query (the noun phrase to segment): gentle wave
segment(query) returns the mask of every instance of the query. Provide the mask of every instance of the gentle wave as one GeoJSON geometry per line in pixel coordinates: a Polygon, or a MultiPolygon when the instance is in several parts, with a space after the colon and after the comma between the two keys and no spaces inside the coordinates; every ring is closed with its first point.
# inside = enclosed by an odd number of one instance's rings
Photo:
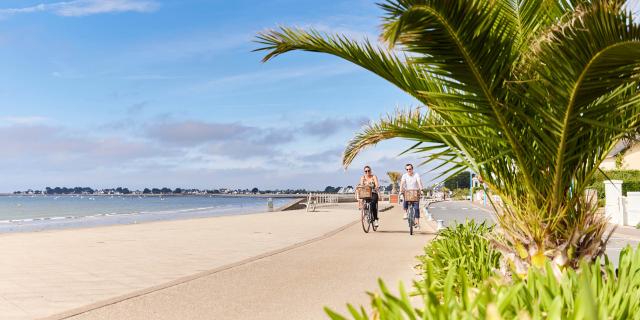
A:
{"type": "MultiPolygon", "coordinates": [[[[52,224],[67,224],[67,221],[90,221],[116,218],[123,221],[117,223],[136,223],[140,221],[152,221],[168,219],[222,215],[227,214],[240,214],[251,212],[267,211],[267,198],[205,197],[169,197],[165,198],[153,197],[85,197],[80,196],[30,197],[18,197],[9,196],[0,198],[0,226],[35,224],[39,225],[52,224]]],[[[273,200],[275,208],[292,200],[288,198],[277,198],[273,200]]]]}

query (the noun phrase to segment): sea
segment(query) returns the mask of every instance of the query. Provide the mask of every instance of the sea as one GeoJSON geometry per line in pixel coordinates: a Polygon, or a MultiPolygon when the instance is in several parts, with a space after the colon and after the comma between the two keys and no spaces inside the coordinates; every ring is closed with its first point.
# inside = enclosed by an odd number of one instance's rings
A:
{"type": "MultiPolygon", "coordinates": [[[[100,195],[35,195],[31,196],[19,195],[0,196],[0,233],[26,232],[73,228],[91,227],[124,224],[133,224],[156,221],[211,217],[226,215],[250,214],[268,212],[268,197],[204,195],[200,196],[176,196],[100,195]]],[[[277,208],[291,202],[294,198],[272,198],[273,207],[277,208]]]]}

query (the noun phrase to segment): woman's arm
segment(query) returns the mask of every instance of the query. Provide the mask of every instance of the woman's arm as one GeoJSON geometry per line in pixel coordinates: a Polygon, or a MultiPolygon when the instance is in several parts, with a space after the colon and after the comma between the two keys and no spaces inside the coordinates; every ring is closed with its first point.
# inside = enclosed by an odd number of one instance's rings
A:
{"type": "Polygon", "coordinates": [[[377,176],[374,175],[374,186],[377,192],[378,190],[379,192],[379,186],[380,188],[379,182],[377,176]]]}

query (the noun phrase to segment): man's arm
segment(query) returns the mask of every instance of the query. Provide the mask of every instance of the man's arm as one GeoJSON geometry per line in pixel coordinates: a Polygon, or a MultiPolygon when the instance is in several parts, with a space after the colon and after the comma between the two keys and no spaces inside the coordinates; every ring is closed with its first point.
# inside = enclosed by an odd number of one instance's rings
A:
{"type": "Polygon", "coordinates": [[[405,187],[404,187],[406,183],[405,177],[404,173],[401,178],[400,184],[400,188],[399,193],[402,194],[404,190],[405,187]]]}
{"type": "Polygon", "coordinates": [[[422,194],[424,188],[421,181],[421,177],[418,173],[417,176],[417,180],[419,188],[419,193],[422,194]]]}

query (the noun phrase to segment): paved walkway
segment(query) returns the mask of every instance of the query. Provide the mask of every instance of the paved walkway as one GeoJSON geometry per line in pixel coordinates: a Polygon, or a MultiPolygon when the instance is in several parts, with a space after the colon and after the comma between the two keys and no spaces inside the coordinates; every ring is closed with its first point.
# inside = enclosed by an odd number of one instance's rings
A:
{"type": "Polygon", "coordinates": [[[2,251],[2,259],[0,263],[0,319],[7,320],[43,317],[172,281],[240,261],[302,242],[312,238],[320,237],[355,220],[358,216],[352,205],[311,214],[303,211],[296,211],[148,223],[143,224],[15,234],[0,234],[0,247],[2,251]]]}
{"type": "Polygon", "coordinates": [[[432,229],[426,226],[416,235],[410,236],[399,209],[395,208],[381,214],[381,226],[378,231],[364,234],[359,223],[353,224],[328,238],[216,272],[189,279],[183,282],[154,291],[128,297],[107,305],[91,309],[71,317],[71,319],[280,319],[327,319],[322,306],[327,306],[346,314],[345,302],[368,305],[369,299],[365,292],[377,290],[377,278],[382,277],[392,289],[397,287],[398,282],[411,283],[416,274],[413,268],[417,263],[415,256],[421,254],[424,244],[433,237],[432,229]]]}

